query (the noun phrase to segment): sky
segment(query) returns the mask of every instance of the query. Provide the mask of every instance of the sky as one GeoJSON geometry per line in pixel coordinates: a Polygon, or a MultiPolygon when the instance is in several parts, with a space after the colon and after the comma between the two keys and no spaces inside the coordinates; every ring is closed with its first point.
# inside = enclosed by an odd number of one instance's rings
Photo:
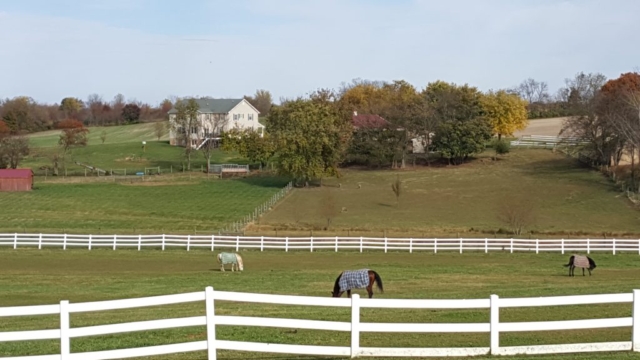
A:
{"type": "Polygon", "coordinates": [[[552,92],[562,86],[565,79],[579,72],[599,72],[611,79],[640,67],[640,47],[637,42],[640,31],[640,0],[338,0],[218,0],[0,0],[0,98],[29,96],[40,102],[54,103],[69,95],[85,99],[94,92],[108,101],[120,92],[127,98],[155,104],[170,96],[208,96],[218,98],[238,98],[261,89],[269,90],[275,99],[303,96],[319,88],[339,88],[341,84],[358,78],[372,80],[407,80],[419,89],[436,80],[476,86],[482,91],[512,87],[529,77],[548,83],[552,92]]]}

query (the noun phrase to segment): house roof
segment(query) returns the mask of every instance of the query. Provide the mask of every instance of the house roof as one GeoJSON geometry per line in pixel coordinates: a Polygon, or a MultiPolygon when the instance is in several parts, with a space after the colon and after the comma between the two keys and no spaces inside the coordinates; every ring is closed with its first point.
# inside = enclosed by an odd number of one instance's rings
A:
{"type": "Polygon", "coordinates": [[[355,128],[380,128],[389,125],[388,121],[378,115],[372,114],[354,114],[352,117],[352,123],[355,128]]]}
{"type": "Polygon", "coordinates": [[[30,169],[0,169],[0,178],[31,178],[33,174],[32,170],[30,169]]]}
{"type": "MultiPolygon", "coordinates": [[[[228,113],[241,102],[245,99],[223,99],[203,98],[201,99],[195,99],[199,106],[199,112],[204,113],[224,114],[228,113]]],[[[174,107],[167,113],[172,114],[178,113],[177,112],[174,107]]]]}

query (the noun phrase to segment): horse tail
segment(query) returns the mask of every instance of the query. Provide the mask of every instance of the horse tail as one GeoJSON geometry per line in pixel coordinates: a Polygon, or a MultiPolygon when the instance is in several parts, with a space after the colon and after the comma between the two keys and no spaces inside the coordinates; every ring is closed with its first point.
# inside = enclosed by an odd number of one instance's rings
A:
{"type": "Polygon", "coordinates": [[[571,256],[569,260],[569,263],[565,265],[562,266],[567,267],[573,264],[574,260],[574,256],[571,256]]]}
{"type": "Polygon", "coordinates": [[[384,292],[383,287],[382,279],[381,278],[377,272],[373,271],[371,272],[373,272],[378,289],[382,292],[384,292]]]}
{"type": "Polygon", "coordinates": [[[220,264],[222,261],[222,255],[220,252],[217,256],[217,259],[220,264]]]}
{"type": "Polygon", "coordinates": [[[594,260],[589,257],[586,258],[588,259],[591,269],[595,269],[596,268],[596,264],[594,260]]]}
{"type": "Polygon", "coordinates": [[[336,278],[334,286],[334,291],[333,289],[334,294],[338,294],[340,291],[339,281],[342,275],[342,273],[340,273],[340,275],[336,278]]]}

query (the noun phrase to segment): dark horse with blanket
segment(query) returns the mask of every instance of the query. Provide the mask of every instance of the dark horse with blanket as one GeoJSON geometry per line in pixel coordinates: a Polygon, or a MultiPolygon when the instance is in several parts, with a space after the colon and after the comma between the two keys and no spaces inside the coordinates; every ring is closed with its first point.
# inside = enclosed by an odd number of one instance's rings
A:
{"type": "Polygon", "coordinates": [[[569,264],[563,265],[566,267],[570,267],[569,272],[569,276],[574,276],[574,268],[578,267],[582,268],[583,276],[585,276],[584,268],[587,268],[590,276],[591,276],[591,271],[596,268],[596,264],[593,259],[589,257],[580,255],[572,255],[569,260],[569,264]]]}
{"type": "Polygon", "coordinates": [[[374,271],[366,269],[361,270],[349,271],[345,271],[340,274],[336,280],[332,294],[333,297],[340,297],[346,291],[349,299],[351,295],[351,289],[366,288],[370,299],[373,297],[373,284],[377,282],[378,289],[382,292],[384,291],[381,277],[374,271]]]}

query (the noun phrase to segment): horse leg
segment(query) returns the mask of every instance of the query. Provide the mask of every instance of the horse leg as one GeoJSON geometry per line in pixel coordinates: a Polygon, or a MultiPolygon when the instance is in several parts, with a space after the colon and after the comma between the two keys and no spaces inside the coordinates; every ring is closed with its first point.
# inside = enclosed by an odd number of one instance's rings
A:
{"type": "Polygon", "coordinates": [[[585,268],[582,268],[583,276],[585,276],[585,268]]]}
{"type": "Polygon", "coordinates": [[[351,290],[350,289],[348,290],[347,291],[348,298],[351,298],[351,290]]]}
{"type": "Polygon", "coordinates": [[[368,293],[369,298],[372,298],[373,296],[372,284],[371,284],[366,288],[368,293]]]}
{"type": "Polygon", "coordinates": [[[224,265],[225,264],[221,264],[221,271],[224,272],[225,272],[224,265]]]}
{"type": "Polygon", "coordinates": [[[591,268],[588,268],[589,275],[591,276],[591,268]]]}

